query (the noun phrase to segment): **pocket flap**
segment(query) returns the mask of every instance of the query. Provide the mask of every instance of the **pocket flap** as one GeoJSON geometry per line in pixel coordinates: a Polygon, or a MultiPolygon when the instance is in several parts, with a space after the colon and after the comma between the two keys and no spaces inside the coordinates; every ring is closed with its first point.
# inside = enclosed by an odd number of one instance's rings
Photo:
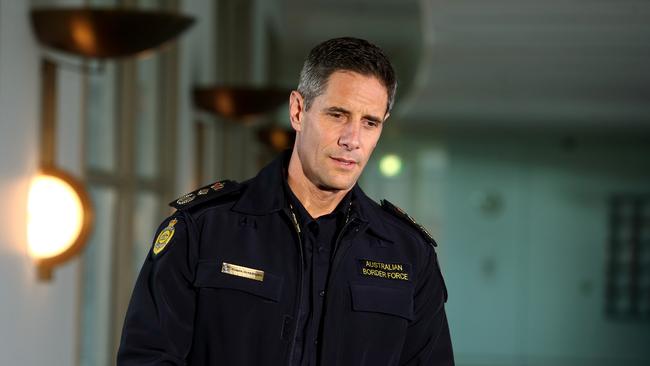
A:
{"type": "Polygon", "coordinates": [[[234,275],[222,272],[222,262],[214,260],[208,261],[200,261],[197,268],[196,278],[194,284],[197,287],[223,288],[243,291],[261,297],[278,302],[280,299],[283,281],[282,277],[265,271],[262,280],[258,280],[234,275]]]}
{"type": "Polygon", "coordinates": [[[355,284],[351,284],[352,304],[354,311],[361,311],[374,312],[398,316],[409,320],[413,320],[413,292],[412,287],[393,287],[355,284]]]}

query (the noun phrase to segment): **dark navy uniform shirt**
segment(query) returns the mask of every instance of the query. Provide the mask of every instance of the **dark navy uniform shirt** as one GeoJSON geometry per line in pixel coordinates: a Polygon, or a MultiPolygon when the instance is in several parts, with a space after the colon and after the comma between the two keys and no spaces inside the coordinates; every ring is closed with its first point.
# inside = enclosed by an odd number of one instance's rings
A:
{"type": "Polygon", "coordinates": [[[298,317],[298,330],[293,358],[296,365],[312,366],[316,364],[323,311],[323,306],[326,294],[326,288],[331,262],[336,245],[338,234],[349,219],[350,215],[351,193],[346,194],[334,211],[314,219],[306,210],[302,204],[293,193],[285,180],[285,189],[289,198],[290,209],[296,216],[299,225],[304,256],[303,265],[304,265],[303,278],[307,280],[303,284],[303,292],[301,302],[301,310],[298,317]]]}
{"type": "Polygon", "coordinates": [[[369,199],[357,184],[351,190],[348,222],[340,226],[338,209],[315,227],[307,220],[294,218],[284,188],[282,159],[277,158],[254,178],[242,183],[223,181],[199,189],[171,203],[178,210],[162,222],[136,282],[125,319],[117,360],[118,366],[167,365],[298,365],[297,358],[306,364],[394,366],[421,365],[449,366],[454,364],[450,337],[445,310],[447,295],[432,239],[402,211],[387,202],[380,205],[369,199]],[[318,246],[331,246],[329,255],[318,255],[318,246]],[[299,235],[295,224],[299,219],[306,230],[299,235]],[[331,232],[337,232],[334,242],[338,247],[332,248],[331,232]]]}

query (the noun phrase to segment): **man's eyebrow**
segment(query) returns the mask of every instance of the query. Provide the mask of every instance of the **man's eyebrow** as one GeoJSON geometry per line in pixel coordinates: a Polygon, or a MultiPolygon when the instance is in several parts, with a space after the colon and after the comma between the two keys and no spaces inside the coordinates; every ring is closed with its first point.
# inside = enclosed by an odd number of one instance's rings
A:
{"type": "MultiPolygon", "coordinates": [[[[344,114],[348,116],[352,114],[352,113],[344,108],[335,106],[333,106],[324,109],[325,112],[335,112],[344,114]]],[[[376,116],[370,115],[364,115],[363,118],[376,123],[382,123],[383,121],[382,119],[376,116]]]]}
{"type": "Polygon", "coordinates": [[[332,106],[324,109],[325,112],[334,112],[341,113],[346,115],[350,115],[351,113],[351,112],[341,107],[332,106]]]}

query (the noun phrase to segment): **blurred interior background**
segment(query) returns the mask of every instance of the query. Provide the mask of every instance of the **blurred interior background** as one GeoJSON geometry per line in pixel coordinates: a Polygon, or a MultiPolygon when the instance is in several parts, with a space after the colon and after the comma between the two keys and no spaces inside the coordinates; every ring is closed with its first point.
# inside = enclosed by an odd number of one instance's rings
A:
{"type": "Polygon", "coordinates": [[[287,91],[296,86],[303,57],[321,40],[347,35],[365,38],[384,48],[395,64],[400,82],[395,110],[360,184],[376,201],[384,197],[401,206],[434,234],[449,293],[447,309],[458,365],[650,365],[650,2],[642,0],[445,0],[0,0],[0,188],[3,204],[0,221],[0,365],[111,365],[131,290],[158,223],[171,212],[166,203],[185,192],[220,179],[246,180],[277,153],[267,142],[265,131],[289,129],[286,102],[257,115],[229,116],[201,108],[193,96],[197,87],[273,88],[287,91]],[[41,59],[56,61],[56,164],[78,178],[89,192],[96,220],[85,249],[74,259],[55,269],[51,280],[39,279],[26,243],[28,185],[39,170],[41,102],[41,59]],[[36,40],[29,13],[34,9],[84,5],[173,12],[193,17],[195,22],[173,42],[141,56],[103,61],[86,59],[47,49],[36,40]]]}

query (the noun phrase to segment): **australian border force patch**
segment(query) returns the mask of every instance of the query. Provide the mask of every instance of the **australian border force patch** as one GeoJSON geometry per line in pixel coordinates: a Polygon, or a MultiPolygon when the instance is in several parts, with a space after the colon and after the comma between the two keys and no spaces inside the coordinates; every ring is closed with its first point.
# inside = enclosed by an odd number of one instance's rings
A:
{"type": "Polygon", "coordinates": [[[392,263],[388,263],[367,259],[358,259],[360,265],[359,270],[361,275],[371,277],[395,280],[408,281],[410,280],[410,272],[411,267],[410,264],[392,263]]]}

